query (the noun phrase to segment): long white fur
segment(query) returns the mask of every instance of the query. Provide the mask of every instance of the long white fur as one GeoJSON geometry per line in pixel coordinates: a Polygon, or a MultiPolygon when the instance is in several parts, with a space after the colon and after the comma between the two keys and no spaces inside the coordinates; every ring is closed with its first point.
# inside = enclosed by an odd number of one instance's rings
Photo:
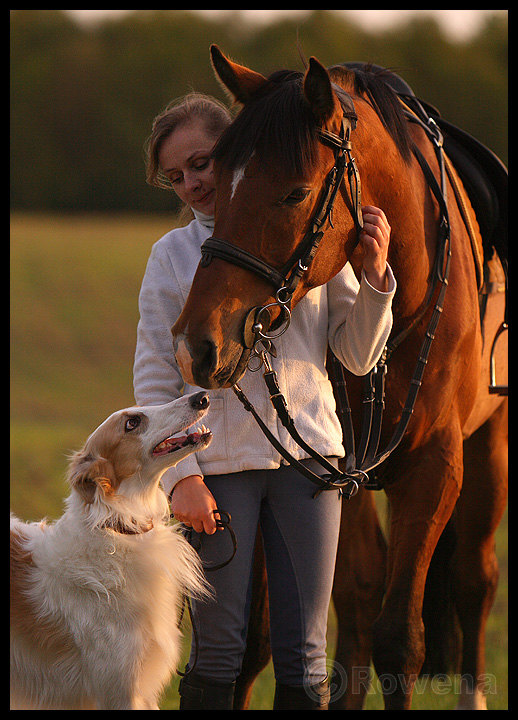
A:
{"type": "MultiPolygon", "coordinates": [[[[176,528],[168,524],[168,504],[158,482],[164,470],[198,448],[191,446],[161,457],[152,456],[151,450],[158,442],[198,420],[206,411],[192,410],[188,396],[165,406],[127,409],[114,414],[93,433],[82,452],[74,456],[70,473],[72,488],[63,516],[55,523],[24,523],[13,516],[10,523],[15,550],[11,644],[11,708],[20,709],[158,709],[158,697],[179,663],[181,635],[177,626],[178,610],[183,592],[201,597],[210,594],[197,555],[176,528]],[[126,477],[109,476],[86,490],[78,477],[95,459],[96,438],[101,437],[104,448],[106,437],[123,431],[125,418],[135,410],[146,416],[146,427],[139,437],[133,434],[123,462],[131,464],[136,454],[135,472],[126,477]],[[136,534],[126,534],[111,528],[123,526],[136,534]]],[[[120,464],[120,443],[114,438],[117,447],[108,467],[120,464]]]]}

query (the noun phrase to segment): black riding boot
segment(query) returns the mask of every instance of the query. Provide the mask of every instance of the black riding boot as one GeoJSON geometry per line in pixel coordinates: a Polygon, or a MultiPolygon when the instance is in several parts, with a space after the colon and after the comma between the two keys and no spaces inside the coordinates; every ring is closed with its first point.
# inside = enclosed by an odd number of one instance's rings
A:
{"type": "Polygon", "coordinates": [[[330,694],[328,678],[317,684],[309,686],[290,686],[277,683],[275,693],[273,710],[328,710],[330,694]]]}
{"type": "Polygon", "coordinates": [[[219,684],[202,678],[193,674],[182,678],[179,685],[180,703],[179,710],[232,710],[234,696],[235,682],[228,684],[219,684]]]}

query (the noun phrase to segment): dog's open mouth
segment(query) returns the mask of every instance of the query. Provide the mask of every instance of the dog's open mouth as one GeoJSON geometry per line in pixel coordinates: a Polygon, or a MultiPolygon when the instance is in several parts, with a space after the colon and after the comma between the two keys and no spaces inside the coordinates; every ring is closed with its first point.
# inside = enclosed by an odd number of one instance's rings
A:
{"type": "Polygon", "coordinates": [[[194,446],[199,446],[199,449],[206,447],[212,439],[212,432],[203,425],[199,429],[195,429],[192,433],[187,433],[183,435],[173,435],[166,438],[153,448],[152,454],[155,456],[170,454],[185,447],[194,446]]]}

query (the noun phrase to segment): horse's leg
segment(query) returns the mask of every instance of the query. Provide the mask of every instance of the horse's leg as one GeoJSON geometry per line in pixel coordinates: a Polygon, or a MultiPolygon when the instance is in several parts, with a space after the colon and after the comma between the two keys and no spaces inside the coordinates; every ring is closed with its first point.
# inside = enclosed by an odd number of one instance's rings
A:
{"type": "Polygon", "coordinates": [[[373,660],[384,695],[385,710],[410,710],[413,688],[425,658],[424,625],[421,617],[425,584],[429,564],[438,540],[455,506],[462,482],[462,435],[459,427],[452,427],[444,430],[418,449],[404,454],[397,470],[397,481],[386,489],[391,508],[391,524],[389,541],[387,587],[383,609],[373,627],[373,660]]]}
{"type": "Polygon", "coordinates": [[[271,656],[269,637],[269,625],[268,596],[266,572],[261,534],[258,530],[254,554],[254,561],[252,585],[252,595],[247,637],[247,644],[240,675],[237,679],[234,697],[234,710],[244,710],[248,709],[255,679],[268,663],[271,656]]]}
{"type": "Polygon", "coordinates": [[[505,508],[507,495],[507,451],[508,447],[507,424],[507,399],[497,411],[472,437],[465,441],[464,454],[464,483],[457,507],[458,540],[455,557],[456,565],[455,600],[463,635],[463,646],[461,694],[457,709],[486,710],[486,701],[483,691],[485,664],[485,624],[494,600],[498,581],[498,566],[495,552],[494,535],[505,508]]]}
{"type": "Polygon", "coordinates": [[[333,590],[333,597],[338,625],[338,635],[332,684],[331,709],[342,710],[362,709],[370,681],[370,666],[372,643],[372,624],[380,612],[384,588],[386,557],[386,544],[379,524],[373,497],[374,493],[366,490],[362,490],[349,501],[343,501],[342,507],[341,528],[333,590]]]}

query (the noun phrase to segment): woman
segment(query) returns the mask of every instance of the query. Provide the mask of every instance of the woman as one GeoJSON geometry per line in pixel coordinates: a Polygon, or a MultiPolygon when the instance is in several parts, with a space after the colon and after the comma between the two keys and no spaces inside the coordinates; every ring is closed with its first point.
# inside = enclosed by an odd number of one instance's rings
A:
{"type": "MultiPolygon", "coordinates": [[[[181,709],[231,709],[234,685],[244,654],[249,609],[253,550],[258,523],[263,537],[269,584],[271,641],[276,683],[274,709],[327,709],[326,629],[339,530],[340,498],[338,491],[326,491],[313,500],[314,485],[283,461],[230,391],[210,391],[211,407],[208,423],[214,435],[212,445],[197,458],[194,454],[163,475],[162,485],[170,497],[173,515],[198,534],[202,557],[207,565],[219,563],[229,551],[226,533],[217,533],[214,512],[218,507],[230,513],[239,548],[232,562],[209,576],[215,590],[215,601],[193,605],[198,636],[196,665],[180,684],[181,709]]],[[[213,99],[195,93],[174,104],[156,118],[148,146],[148,183],[173,189],[195,216],[187,226],[170,231],[154,245],[140,292],[140,318],[134,370],[135,397],[138,404],[164,403],[194,388],[184,385],[173,355],[170,329],[180,314],[200,258],[200,246],[214,228],[215,189],[211,155],[212,147],[232,119],[225,108],[213,99]]],[[[365,252],[360,284],[349,264],[325,286],[310,291],[294,310],[289,332],[276,340],[277,358],[272,361],[289,402],[292,417],[305,440],[334,463],[344,455],[341,428],[336,416],[333,392],[324,366],[328,342],[345,366],[358,375],[366,374],[379,359],[392,325],[391,302],[397,286],[387,260],[390,228],[382,210],[369,206],[363,208],[364,228],[360,238],[365,252]]],[[[260,373],[246,373],[240,385],[290,452],[315,472],[324,471],[285,438],[272,413],[260,373]]]]}

